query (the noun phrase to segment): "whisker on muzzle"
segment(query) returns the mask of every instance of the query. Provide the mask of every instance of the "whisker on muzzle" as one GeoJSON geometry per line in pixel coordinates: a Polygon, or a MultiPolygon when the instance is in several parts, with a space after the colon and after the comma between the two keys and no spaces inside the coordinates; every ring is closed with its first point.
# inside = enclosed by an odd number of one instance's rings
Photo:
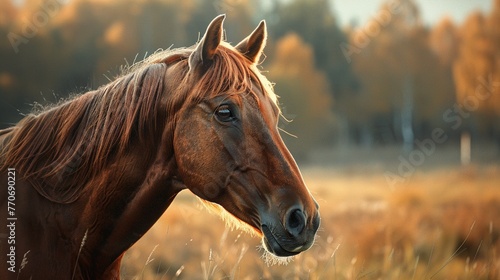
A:
{"type": "Polygon", "coordinates": [[[279,257],[273,254],[266,250],[263,244],[257,246],[257,250],[262,252],[262,253],[261,257],[268,267],[276,265],[287,265],[292,261],[294,260],[294,256],[284,257],[279,257]]]}

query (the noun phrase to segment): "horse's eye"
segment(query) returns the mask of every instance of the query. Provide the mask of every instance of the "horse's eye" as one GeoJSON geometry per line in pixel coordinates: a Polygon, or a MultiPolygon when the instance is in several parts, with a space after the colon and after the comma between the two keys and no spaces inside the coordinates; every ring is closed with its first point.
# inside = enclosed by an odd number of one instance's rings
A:
{"type": "Polygon", "coordinates": [[[222,105],[218,107],[215,112],[215,115],[218,120],[222,122],[230,122],[234,120],[235,118],[234,114],[230,106],[228,105],[222,105]]]}

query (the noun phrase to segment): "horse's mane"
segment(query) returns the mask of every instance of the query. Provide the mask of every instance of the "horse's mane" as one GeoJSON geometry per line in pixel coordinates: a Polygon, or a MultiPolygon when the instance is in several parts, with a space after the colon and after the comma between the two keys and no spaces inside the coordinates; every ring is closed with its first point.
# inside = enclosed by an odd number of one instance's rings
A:
{"type": "Polygon", "coordinates": [[[184,102],[197,102],[205,98],[230,91],[239,92],[252,92],[252,86],[256,85],[276,103],[276,98],[267,80],[254,65],[227,43],[222,43],[218,49],[211,66],[194,85],[188,85],[189,69],[188,58],[194,47],[157,52],[145,60],[126,69],[122,75],[109,83],[95,90],[84,93],[37,113],[28,114],[12,129],[11,133],[0,147],[0,170],[13,166],[19,175],[30,181],[40,194],[53,201],[61,203],[71,203],[79,197],[85,184],[113,160],[125,154],[132,143],[140,143],[145,147],[152,147],[159,131],[163,130],[168,121],[184,102]],[[169,67],[180,67],[171,72],[166,76],[169,67]]]}

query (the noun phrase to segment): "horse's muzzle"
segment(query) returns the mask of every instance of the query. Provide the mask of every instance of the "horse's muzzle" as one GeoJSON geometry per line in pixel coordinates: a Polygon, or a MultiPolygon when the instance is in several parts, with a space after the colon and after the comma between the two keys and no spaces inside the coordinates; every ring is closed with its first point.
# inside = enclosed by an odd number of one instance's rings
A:
{"type": "Polygon", "coordinates": [[[319,214],[316,210],[315,216],[308,221],[304,212],[298,208],[291,208],[284,216],[283,222],[278,223],[271,221],[262,221],[261,229],[263,234],[263,243],[266,250],[279,257],[286,257],[295,255],[310,248],[314,242],[316,232],[320,224],[320,219],[319,214]]]}

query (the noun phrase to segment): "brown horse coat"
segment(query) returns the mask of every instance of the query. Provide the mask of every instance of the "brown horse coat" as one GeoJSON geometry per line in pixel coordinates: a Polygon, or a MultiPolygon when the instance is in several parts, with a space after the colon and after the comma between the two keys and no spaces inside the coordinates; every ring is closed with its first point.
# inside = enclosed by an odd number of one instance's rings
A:
{"type": "Polygon", "coordinates": [[[37,114],[28,115],[15,126],[0,132],[0,182],[10,188],[0,192],[0,220],[12,226],[0,228],[0,279],[118,279],[121,256],[154,224],[181,190],[188,189],[201,198],[220,206],[261,235],[266,249],[277,256],[291,256],[307,249],[312,245],[319,222],[318,206],[305,186],[298,168],[277,131],[279,112],[276,98],[269,83],[256,67],[266,40],[266,27],[263,21],[253,33],[235,47],[221,41],[224,16],[218,16],[209,26],[202,40],[194,47],[160,52],[133,67],[125,74],[99,89],[82,94],[37,114]]]}

